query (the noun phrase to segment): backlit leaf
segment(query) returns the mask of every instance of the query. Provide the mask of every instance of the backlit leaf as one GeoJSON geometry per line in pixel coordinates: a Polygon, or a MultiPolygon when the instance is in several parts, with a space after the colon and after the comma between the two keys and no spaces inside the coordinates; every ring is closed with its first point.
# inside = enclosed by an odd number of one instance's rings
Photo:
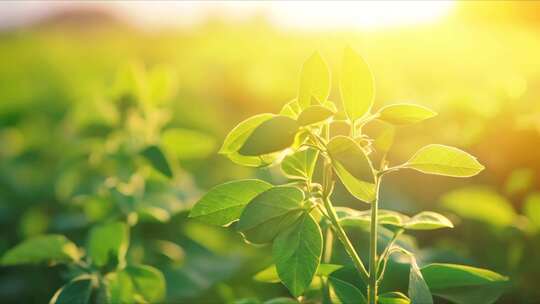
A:
{"type": "Polygon", "coordinates": [[[352,122],[362,117],[368,113],[372,106],[375,92],[373,76],[367,63],[352,48],[347,47],[344,52],[340,85],[341,96],[344,108],[347,115],[352,122]]]}
{"type": "MultiPolygon", "coordinates": [[[[272,283],[276,283],[280,281],[275,264],[259,272],[254,276],[254,280],[261,282],[272,283]]],[[[326,277],[335,271],[339,270],[343,267],[342,265],[330,264],[320,264],[316,272],[316,276],[322,276],[326,277]]]]}
{"type": "Polygon", "coordinates": [[[312,97],[316,98],[320,103],[326,101],[330,92],[330,72],[325,62],[319,53],[316,52],[305,62],[302,68],[300,76],[300,83],[298,95],[298,102],[301,108],[307,108],[312,102],[312,97]]]}
{"type": "Polygon", "coordinates": [[[343,136],[336,136],[330,140],[327,146],[328,152],[332,159],[332,163],[334,170],[348,191],[357,198],[365,202],[371,202],[375,196],[375,185],[371,162],[361,147],[353,139],[343,136]]]}
{"type": "Polygon", "coordinates": [[[263,114],[259,114],[248,118],[240,123],[228,133],[221,148],[219,152],[221,154],[227,154],[236,152],[242,147],[246,140],[249,136],[255,129],[259,125],[275,116],[275,114],[265,113],[263,114]]]}
{"type": "Polygon", "coordinates": [[[267,154],[280,151],[288,147],[293,143],[295,135],[298,129],[298,125],[296,121],[286,116],[275,116],[263,122],[255,128],[251,134],[247,138],[242,147],[238,150],[239,154],[247,156],[255,156],[267,154]]]}
{"type": "Polygon", "coordinates": [[[314,170],[318,155],[318,150],[311,148],[306,148],[289,155],[284,158],[281,164],[281,168],[287,177],[307,180],[311,178],[314,170]]]}
{"type": "Polygon", "coordinates": [[[304,214],[297,223],[279,234],[274,241],[272,249],[272,255],[280,278],[283,283],[294,296],[300,296],[310,284],[314,276],[319,265],[322,251],[322,234],[320,228],[313,218],[308,214],[304,214]]]}
{"type": "Polygon", "coordinates": [[[242,155],[236,152],[225,155],[231,160],[231,161],[239,165],[251,167],[262,167],[270,165],[280,158],[280,153],[273,153],[264,155],[256,156],[248,156],[242,155]]]}
{"type": "Polygon", "coordinates": [[[508,282],[508,278],[489,270],[469,266],[450,264],[442,264],[438,263],[428,265],[422,268],[421,271],[431,291],[436,295],[457,304],[467,304],[471,303],[484,304],[494,303],[504,291],[508,282]]]}
{"type": "Polygon", "coordinates": [[[479,163],[475,158],[466,152],[456,148],[437,144],[432,144],[424,147],[417,151],[413,156],[404,166],[425,173],[457,177],[469,177],[477,174],[484,169],[484,166],[479,163]]]}
{"type": "Polygon", "coordinates": [[[153,267],[146,265],[131,265],[125,268],[125,272],[131,277],[135,291],[147,301],[153,303],[161,302],[164,298],[166,289],[165,279],[161,271],[153,267]]]}
{"type": "Polygon", "coordinates": [[[107,285],[107,295],[110,303],[129,303],[134,302],[133,296],[134,294],[134,289],[133,282],[128,274],[124,271],[117,272],[113,272],[109,273],[105,276],[105,281],[107,285]]]}
{"type": "Polygon", "coordinates": [[[240,231],[245,240],[249,243],[256,244],[266,244],[271,242],[277,235],[281,231],[293,224],[301,217],[303,213],[303,209],[298,209],[289,212],[281,216],[277,216],[270,219],[254,227],[247,230],[240,231]]]}
{"type": "Polygon", "coordinates": [[[79,260],[82,254],[74,243],[73,243],[64,236],[51,234],[34,237],[26,240],[6,252],[3,256],[1,262],[2,265],[34,264],[42,263],[59,263],[75,261],[79,260]]]}
{"type": "Polygon", "coordinates": [[[129,228],[125,223],[119,222],[112,222],[93,227],[90,232],[87,246],[88,250],[88,256],[92,259],[92,263],[100,267],[107,265],[111,262],[120,267],[125,264],[125,257],[129,244],[129,228]]]}
{"type": "MultiPolygon", "coordinates": [[[[391,148],[394,142],[395,134],[395,127],[391,125],[383,123],[380,123],[378,126],[377,134],[373,134],[374,140],[373,144],[376,150],[383,153],[388,152],[391,148]]],[[[373,125],[375,124],[370,124],[373,125]]]]}
{"type": "Polygon", "coordinates": [[[409,304],[411,303],[409,298],[405,295],[400,292],[387,292],[389,293],[380,294],[378,298],[378,303],[381,304],[409,304]]]}
{"type": "Polygon", "coordinates": [[[238,219],[244,208],[253,198],[272,187],[272,185],[261,180],[251,179],[241,180],[233,181],[218,185],[213,188],[209,191],[195,204],[190,213],[189,217],[198,219],[206,223],[216,225],[225,226],[238,219]]]}
{"type": "Polygon", "coordinates": [[[338,301],[333,301],[333,302],[345,304],[363,304],[368,302],[365,297],[359,289],[353,285],[336,277],[331,276],[327,278],[334,294],[338,301]]]}
{"type": "Polygon", "coordinates": [[[302,109],[298,102],[296,98],[289,102],[284,105],[281,109],[279,113],[281,115],[289,117],[293,119],[297,119],[299,115],[302,111],[302,109]]]}
{"type": "Polygon", "coordinates": [[[244,144],[247,139],[255,129],[257,127],[263,122],[275,117],[275,114],[265,113],[263,114],[255,115],[241,122],[234,128],[229,133],[226,137],[222,146],[220,149],[219,153],[227,156],[232,161],[240,165],[256,167],[262,166],[273,161],[274,158],[266,156],[259,157],[255,156],[247,156],[241,155],[237,152],[244,144]]]}
{"type": "Polygon", "coordinates": [[[411,104],[393,104],[382,108],[378,111],[379,115],[378,119],[382,120],[389,123],[396,125],[402,125],[416,123],[436,116],[435,112],[425,107],[419,105],[411,104]]]}
{"type": "Polygon", "coordinates": [[[425,281],[421,272],[417,264],[415,258],[411,257],[408,294],[412,304],[433,304],[433,298],[429,288],[425,281]]]}
{"type": "MultiPolygon", "coordinates": [[[[340,222],[342,226],[351,227],[369,228],[371,219],[371,211],[369,210],[360,211],[349,208],[343,207],[336,207],[336,211],[338,215],[340,222]]],[[[409,217],[400,213],[390,210],[378,209],[378,223],[381,225],[388,225],[398,227],[403,227],[406,222],[409,221],[409,217]]]]}
{"type": "Polygon", "coordinates": [[[428,211],[424,211],[419,213],[411,218],[405,223],[404,228],[411,230],[430,230],[442,228],[452,228],[454,227],[451,221],[442,215],[437,213],[428,211]]]}
{"type": "Polygon", "coordinates": [[[245,207],[236,226],[236,230],[244,234],[248,241],[256,243],[263,243],[271,241],[280,230],[285,228],[293,223],[300,216],[301,212],[302,203],[304,199],[304,194],[299,188],[284,186],[278,186],[261,193],[252,199],[250,203],[245,207]]]}
{"type": "Polygon", "coordinates": [[[317,123],[322,122],[333,116],[335,114],[331,110],[321,105],[312,105],[303,110],[298,117],[297,121],[299,125],[304,126],[317,123]]]}

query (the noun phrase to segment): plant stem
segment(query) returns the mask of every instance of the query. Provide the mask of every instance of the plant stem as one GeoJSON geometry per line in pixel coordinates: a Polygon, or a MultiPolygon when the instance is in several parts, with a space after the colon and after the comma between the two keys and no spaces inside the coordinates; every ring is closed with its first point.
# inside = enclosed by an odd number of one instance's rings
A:
{"type": "MultiPolygon", "coordinates": [[[[333,238],[334,240],[333,233],[331,226],[326,229],[324,252],[323,262],[326,263],[330,263],[332,254],[333,244],[333,238]]],[[[324,277],[321,277],[323,284],[323,303],[331,303],[329,286],[328,281],[328,279],[324,277]]]]}
{"type": "Polygon", "coordinates": [[[375,185],[376,189],[375,198],[371,204],[371,212],[370,235],[370,241],[369,264],[369,271],[368,296],[368,304],[377,304],[378,272],[377,249],[377,243],[378,235],[377,231],[378,223],[378,200],[380,184],[380,177],[376,176],[375,185]]]}
{"type": "Polygon", "coordinates": [[[355,267],[358,271],[364,282],[368,283],[369,276],[367,271],[356,251],[339,222],[335,211],[329,199],[326,196],[324,199],[324,203],[333,228],[338,238],[344,247],[347,253],[353,261],[355,267]]]}
{"type": "MultiPolygon", "coordinates": [[[[344,247],[347,253],[352,260],[354,265],[363,281],[368,285],[369,275],[363,263],[352,244],[343,228],[339,222],[339,220],[335,210],[330,200],[330,196],[333,190],[332,173],[332,167],[329,159],[327,158],[324,165],[323,172],[323,201],[326,213],[332,225],[332,227],[338,238],[344,247]]],[[[323,130],[325,140],[328,141],[330,136],[328,126],[325,126],[323,130]]],[[[326,143],[322,142],[323,146],[326,143]]]]}
{"type": "Polygon", "coordinates": [[[331,181],[332,177],[332,170],[330,162],[327,160],[324,165],[323,178],[323,201],[326,213],[332,225],[332,227],[337,237],[340,241],[344,247],[347,253],[352,260],[355,267],[358,271],[363,281],[368,285],[368,280],[369,276],[367,271],[363,263],[349,239],[340,223],[334,208],[331,202],[329,197],[332,191],[332,185],[331,181]]]}
{"type": "Polygon", "coordinates": [[[332,254],[333,244],[333,233],[331,229],[327,229],[326,232],[325,248],[324,261],[326,263],[330,263],[332,254]]]}

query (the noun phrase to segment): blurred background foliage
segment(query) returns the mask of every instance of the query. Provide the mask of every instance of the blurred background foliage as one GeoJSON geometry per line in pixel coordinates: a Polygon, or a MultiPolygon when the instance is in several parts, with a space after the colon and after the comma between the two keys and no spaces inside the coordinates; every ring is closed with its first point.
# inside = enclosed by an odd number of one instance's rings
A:
{"type": "MultiPolygon", "coordinates": [[[[302,30],[278,27],[260,14],[234,22],[213,11],[205,21],[193,26],[146,31],[109,12],[106,7],[62,10],[29,25],[5,28],[0,34],[0,255],[22,239],[46,233],[62,233],[79,243],[84,243],[87,229],[123,205],[106,188],[115,185],[125,198],[133,200],[138,223],[133,230],[128,259],[159,267],[167,278],[167,301],[173,303],[230,303],[239,298],[268,298],[288,294],[282,286],[255,282],[250,277],[271,263],[269,253],[246,245],[233,232],[186,220],[186,211],[206,188],[230,179],[255,176],[274,182],[285,181],[277,168],[248,169],[237,166],[216,153],[226,133],[239,121],[259,112],[276,112],[296,95],[300,65],[313,51],[319,50],[331,66],[333,87],[330,100],[339,100],[338,74],[343,47],[350,45],[367,58],[376,78],[376,107],[405,100],[434,108],[441,115],[423,124],[400,129],[396,136],[402,138],[389,155],[392,163],[401,163],[422,145],[433,142],[458,146],[477,156],[487,169],[472,180],[457,180],[406,173],[391,177],[383,190],[382,206],[410,214],[426,209],[448,214],[456,225],[456,229],[418,235],[418,246],[423,248],[420,262],[458,262],[488,268],[511,277],[513,284],[499,303],[540,303],[537,281],[540,276],[540,55],[540,2],[458,2],[452,12],[433,23],[392,27],[381,30],[337,29],[302,30]],[[160,144],[173,165],[174,177],[169,181],[133,155],[142,144],[160,144]]],[[[62,285],[65,268],[0,267],[0,297],[3,303],[43,303],[62,285]]],[[[400,278],[400,260],[395,260],[393,266],[396,286],[407,285],[400,278]]],[[[345,195],[339,205],[358,204],[345,195]]],[[[360,231],[355,236],[358,245],[365,237],[360,231]]]]}

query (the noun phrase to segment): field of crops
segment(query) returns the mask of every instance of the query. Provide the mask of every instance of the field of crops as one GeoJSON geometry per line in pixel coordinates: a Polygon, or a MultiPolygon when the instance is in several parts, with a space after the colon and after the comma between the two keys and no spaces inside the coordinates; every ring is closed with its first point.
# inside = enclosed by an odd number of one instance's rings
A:
{"type": "Polygon", "coordinates": [[[187,303],[266,304],[305,303],[434,304],[540,303],[540,35],[540,3],[501,2],[462,4],[441,21],[426,25],[397,26],[383,30],[335,29],[304,30],[279,27],[259,15],[234,21],[214,15],[194,26],[146,31],[99,10],[72,10],[29,25],[0,30],[0,303],[187,303]]]}

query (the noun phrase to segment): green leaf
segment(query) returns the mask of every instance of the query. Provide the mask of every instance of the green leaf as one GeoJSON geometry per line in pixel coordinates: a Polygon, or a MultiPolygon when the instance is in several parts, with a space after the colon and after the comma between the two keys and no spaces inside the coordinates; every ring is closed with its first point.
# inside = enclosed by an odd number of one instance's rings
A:
{"type": "Polygon", "coordinates": [[[88,250],[88,256],[92,259],[92,263],[100,267],[107,265],[111,262],[121,267],[125,264],[125,257],[129,244],[129,228],[124,222],[112,222],[93,227],[90,232],[87,246],[88,250]]]}
{"type": "Polygon", "coordinates": [[[283,283],[295,297],[301,295],[310,284],[314,276],[319,265],[322,251],[322,234],[319,226],[309,214],[304,214],[297,223],[281,233],[275,238],[272,249],[272,255],[280,278],[283,283]]]}
{"type": "Polygon", "coordinates": [[[327,278],[333,292],[339,301],[331,301],[334,302],[345,304],[363,304],[368,302],[365,297],[360,290],[353,285],[336,277],[331,276],[327,278]]]}
{"type": "Polygon", "coordinates": [[[218,185],[214,187],[203,196],[193,207],[189,215],[190,218],[195,218],[209,224],[224,226],[228,225],[239,218],[246,205],[256,196],[272,187],[272,185],[261,180],[251,179],[233,181],[218,185]]]}
{"type": "Polygon", "coordinates": [[[302,111],[302,109],[296,98],[295,98],[284,105],[281,109],[279,113],[281,115],[289,117],[293,119],[297,119],[299,115],[302,111]]]}
{"type": "Polygon", "coordinates": [[[327,150],[331,157],[334,170],[348,191],[357,198],[365,202],[371,202],[375,197],[375,182],[371,162],[361,147],[351,138],[343,136],[335,136],[327,145],[327,150]]]}
{"type": "Polygon", "coordinates": [[[169,154],[181,159],[189,159],[204,158],[208,156],[213,152],[216,145],[216,142],[214,138],[204,133],[197,131],[179,128],[165,130],[161,136],[162,146],[169,154]]]}
{"type": "Polygon", "coordinates": [[[141,296],[147,301],[153,303],[160,302],[164,299],[165,295],[166,288],[165,279],[162,273],[157,269],[153,267],[146,265],[134,265],[126,267],[125,271],[130,277],[133,283],[133,285],[137,293],[141,296]]]}
{"type": "MultiPolygon", "coordinates": [[[[297,120],[299,116],[302,112],[302,108],[299,104],[297,100],[298,99],[293,99],[282,107],[279,113],[281,115],[289,117],[293,119],[297,120]]],[[[327,101],[322,101],[321,104],[324,108],[330,111],[335,114],[338,110],[336,107],[335,103],[329,100],[325,100],[327,101]]]]}
{"type": "Polygon", "coordinates": [[[26,240],[6,252],[2,257],[1,264],[6,266],[11,265],[49,263],[62,263],[74,261],[78,261],[82,255],[78,247],[64,236],[62,235],[57,235],[52,234],[34,237],[26,240]]]}
{"type": "Polygon", "coordinates": [[[105,281],[107,285],[107,294],[109,303],[130,303],[134,302],[133,296],[134,294],[134,288],[133,283],[129,275],[124,271],[117,272],[113,272],[109,273],[105,276],[105,281]]]}
{"type": "Polygon", "coordinates": [[[92,291],[93,285],[93,278],[88,275],[82,275],[70,281],[70,282],[65,285],[54,294],[49,303],[50,304],[84,304],[89,303],[92,291]]]}
{"type": "Polygon", "coordinates": [[[410,300],[407,296],[400,292],[390,292],[379,295],[378,299],[378,303],[381,304],[411,304],[410,300]]]}
{"type": "Polygon", "coordinates": [[[304,199],[304,193],[298,188],[286,186],[278,186],[270,189],[257,195],[244,209],[237,224],[236,229],[244,235],[248,241],[255,243],[265,243],[271,241],[277,234],[281,230],[293,223],[301,214],[302,203],[304,199]]]}
{"type": "Polygon", "coordinates": [[[253,278],[255,280],[260,282],[271,283],[276,283],[280,282],[276,267],[275,265],[272,265],[257,273],[253,278]]]}
{"type": "Polygon", "coordinates": [[[240,165],[251,167],[262,167],[270,165],[280,158],[280,153],[274,153],[265,155],[253,156],[248,156],[242,155],[237,152],[225,155],[233,162],[240,165]]]}
{"type": "Polygon", "coordinates": [[[531,194],[526,198],[523,209],[524,213],[531,222],[535,227],[536,229],[540,229],[540,193],[536,192],[531,194]]]}
{"type": "Polygon", "coordinates": [[[298,102],[301,108],[307,108],[312,102],[312,97],[316,98],[320,103],[326,101],[330,92],[330,72],[325,62],[319,53],[315,52],[304,64],[301,71],[298,98],[298,102]]]}
{"type": "MultiPolygon", "coordinates": [[[[387,225],[412,230],[429,230],[441,228],[453,228],[453,224],[447,218],[440,214],[433,212],[425,211],[416,215],[411,218],[408,216],[395,211],[390,210],[380,209],[378,212],[378,223],[381,225],[387,225]]],[[[345,207],[336,207],[336,211],[341,225],[347,227],[354,227],[367,228],[370,226],[371,218],[371,214],[370,210],[366,210],[360,211],[345,207]]]]}
{"type": "MultiPolygon", "coordinates": [[[[272,283],[276,283],[280,282],[276,267],[275,265],[272,265],[259,272],[254,276],[254,280],[261,282],[272,283]]],[[[315,276],[321,276],[326,277],[335,271],[339,270],[343,267],[342,265],[330,264],[320,264],[316,272],[315,276]]]]}
{"type": "Polygon", "coordinates": [[[477,187],[467,187],[452,191],[444,195],[441,199],[443,207],[455,213],[463,218],[477,221],[500,227],[511,225],[517,216],[510,202],[504,197],[489,188],[477,187]]]}
{"type": "Polygon", "coordinates": [[[158,146],[153,145],[146,148],[141,152],[141,155],[148,160],[152,167],[167,177],[171,178],[173,175],[171,168],[168,161],[162,151],[158,146]]]}
{"type": "Polygon", "coordinates": [[[293,179],[297,179],[308,180],[312,178],[315,167],[317,160],[318,154],[318,150],[311,148],[306,148],[289,155],[284,158],[281,164],[281,168],[286,176],[293,179]]]}
{"type": "Polygon", "coordinates": [[[239,154],[246,156],[257,156],[280,151],[290,146],[293,142],[298,129],[298,125],[296,121],[286,116],[275,116],[263,122],[255,128],[255,129],[247,138],[242,147],[238,150],[239,154]]]}
{"type": "MultiPolygon", "coordinates": [[[[370,226],[371,218],[371,211],[369,210],[360,211],[345,207],[336,207],[336,211],[341,225],[347,227],[354,227],[367,228],[370,226]]],[[[406,222],[411,219],[407,216],[402,214],[391,210],[379,209],[378,212],[378,223],[381,225],[388,225],[398,227],[403,227],[406,222]]]]}
{"type": "Polygon", "coordinates": [[[344,108],[349,120],[354,121],[369,113],[373,103],[375,91],[373,76],[367,63],[352,48],[347,47],[344,52],[340,85],[341,96],[344,108]]]}
{"type": "Polygon", "coordinates": [[[384,123],[380,123],[378,127],[378,133],[374,136],[374,140],[373,144],[376,150],[385,153],[389,151],[392,146],[394,142],[395,134],[395,127],[384,123]]]}
{"type": "Polygon", "coordinates": [[[264,222],[259,225],[247,230],[240,231],[245,240],[249,243],[256,244],[266,244],[271,242],[278,234],[278,233],[296,222],[300,218],[303,213],[303,209],[300,209],[289,212],[282,216],[274,217],[264,222]]]}
{"type": "Polygon", "coordinates": [[[461,150],[453,147],[435,144],[431,144],[424,147],[417,151],[413,157],[403,166],[425,173],[433,174],[456,177],[468,177],[476,175],[484,169],[484,166],[479,163],[476,158],[461,150]]]}
{"type": "Polygon", "coordinates": [[[493,303],[500,297],[508,283],[508,278],[492,271],[468,266],[451,264],[441,264],[437,263],[428,265],[422,268],[421,271],[433,294],[458,304],[467,304],[471,303],[480,304],[488,304],[493,303]]]}
{"type": "Polygon", "coordinates": [[[412,304],[433,304],[433,300],[432,295],[428,286],[426,283],[414,257],[411,257],[410,269],[408,294],[412,304]]]}
{"type": "Polygon", "coordinates": [[[232,129],[226,137],[222,146],[219,152],[221,154],[229,154],[237,152],[244,144],[247,139],[256,128],[262,123],[276,116],[275,114],[265,113],[263,114],[255,115],[239,123],[236,127],[232,129]]]}
{"type": "Polygon", "coordinates": [[[437,115],[437,113],[425,107],[419,105],[411,104],[392,104],[394,105],[389,105],[382,108],[378,111],[378,119],[390,123],[394,125],[401,125],[417,123],[422,121],[433,117],[437,115]]]}
{"type": "Polygon", "coordinates": [[[237,152],[244,144],[247,139],[260,124],[276,116],[275,114],[265,113],[263,114],[255,115],[243,121],[230,131],[226,137],[222,146],[219,152],[220,154],[225,155],[232,161],[240,165],[258,167],[270,163],[274,160],[274,157],[265,155],[260,157],[254,156],[247,156],[241,155],[237,152]]]}
{"type": "Polygon", "coordinates": [[[442,228],[452,228],[454,227],[451,221],[444,216],[435,212],[425,211],[414,216],[409,220],[405,223],[404,228],[410,230],[430,230],[442,228]]]}
{"type": "Polygon", "coordinates": [[[344,267],[342,266],[344,265],[330,264],[320,264],[318,268],[317,269],[316,275],[319,276],[327,277],[331,275],[334,272],[344,267]]]}
{"type": "Polygon", "coordinates": [[[300,126],[305,126],[317,123],[323,122],[333,116],[335,114],[331,110],[324,106],[320,105],[313,105],[306,108],[302,111],[298,117],[297,121],[300,126]]]}

